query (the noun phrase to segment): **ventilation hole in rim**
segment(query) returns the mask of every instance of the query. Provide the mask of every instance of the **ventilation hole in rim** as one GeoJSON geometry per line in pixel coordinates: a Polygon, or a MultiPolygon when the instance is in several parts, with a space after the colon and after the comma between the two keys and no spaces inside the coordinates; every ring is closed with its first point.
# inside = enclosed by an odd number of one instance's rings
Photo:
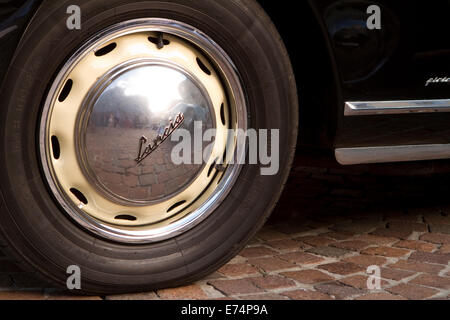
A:
{"type": "Polygon", "coordinates": [[[186,204],[186,200],[182,200],[184,201],[181,201],[177,203],[176,203],[167,210],[167,214],[168,213],[172,211],[178,207],[184,204],[185,202],[186,204]]]}
{"type": "Polygon", "coordinates": [[[211,72],[205,64],[197,57],[196,59],[197,63],[202,70],[202,71],[208,75],[209,75],[213,74],[211,72]]]}
{"type": "Polygon", "coordinates": [[[208,173],[207,177],[209,178],[211,174],[217,163],[217,158],[211,165],[208,171],[208,173]]]}
{"type": "Polygon", "coordinates": [[[61,152],[60,147],[59,139],[55,136],[52,136],[51,138],[52,150],[54,159],[58,160],[60,157],[61,152]]]}
{"type": "Polygon", "coordinates": [[[73,85],[73,80],[71,79],[69,79],[64,86],[58,98],[58,101],[61,102],[65,101],[69,95],[72,89],[73,85]]]}
{"type": "Polygon", "coordinates": [[[73,195],[82,203],[85,205],[89,204],[87,199],[82,192],[75,188],[71,188],[70,190],[73,195]]]}
{"type": "Polygon", "coordinates": [[[227,149],[225,149],[222,160],[222,164],[225,164],[227,159],[227,149]]]}
{"type": "Polygon", "coordinates": [[[160,38],[156,37],[149,36],[148,39],[150,42],[156,45],[158,49],[162,49],[163,46],[166,46],[170,44],[170,41],[166,39],[162,39],[162,45],[161,47],[160,38]]]}
{"type": "Polygon", "coordinates": [[[95,56],[100,57],[108,54],[114,50],[117,46],[117,44],[116,43],[112,43],[100,49],[95,52],[95,56]]]}
{"type": "Polygon", "coordinates": [[[222,123],[225,127],[226,123],[225,114],[225,108],[224,110],[225,106],[224,103],[222,103],[220,112],[221,120],[222,123]]]}
{"type": "Polygon", "coordinates": [[[131,221],[135,221],[138,219],[134,216],[130,215],[119,215],[115,217],[115,220],[120,220],[131,221]]]}
{"type": "Polygon", "coordinates": [[[222,173],[217,182],[217,185],[219,185],[225,175],[225,172],[227,168],[226,164],[227,156],[227,150],[225,149],[222,159],[222,163],[220,164],[222,167],[222,169],[217,171],[220,173],[222,173]]]}

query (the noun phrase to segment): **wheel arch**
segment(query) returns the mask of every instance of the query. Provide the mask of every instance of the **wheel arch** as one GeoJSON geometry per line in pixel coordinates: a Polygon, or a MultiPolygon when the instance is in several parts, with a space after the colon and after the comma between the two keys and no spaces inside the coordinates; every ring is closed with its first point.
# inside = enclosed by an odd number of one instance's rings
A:
{"type": "Polygon", "coordinates": [[[305,1],[299,1],[294,4],[289,3],[282,7],[269,0],[257,0],[273,20],[281,35],[290,55],[296,77],[299,102],[299,132],[298,143],[299,147],[310,147],[328,149],[333,147],[337,129],[339,122],[342,103],[341,84],[333,49],[324,20],[322,18],[315,2],[311,0],[305,1]],[[295,24],[295,30],[292,29],[295,24]]]}

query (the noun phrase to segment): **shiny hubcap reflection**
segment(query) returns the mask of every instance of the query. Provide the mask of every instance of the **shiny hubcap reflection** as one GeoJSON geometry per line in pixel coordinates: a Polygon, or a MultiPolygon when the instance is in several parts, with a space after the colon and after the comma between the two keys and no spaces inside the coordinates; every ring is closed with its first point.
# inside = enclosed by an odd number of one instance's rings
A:
{"type": "Polygon", "coordinates": [[[202,131],[215,128],[214,109],[207,93],[194,78],[174,68],[150,63],[140,63],[137,67],[118,72],[114,79],[107,78],[107,84],[94,103],[91,112],[85,112],[88,116],[86,130],[78,130],[86,135],[83,143],[81,143],[81,150],[85,150],[84,154],[90,178],[113,200],[138,204],[170,198],[180,193],[201,173],[202,165],[188,164],[174,165],[171,159],[171,154],[176,142],[172,142],[165,129],[174,125],[178,115],[182,115],[184,120],[178,128],[189,131],[190,136],[194,137],[194,122],[202,122],[202,131]],[[152,153],[148,154],[145,147],[149,144],[156,145],[152,153]],[[156,141],[158,137],[167,138],[160,146],[156,141]]]}
{"type": "MultiPolygon", "coordinates": [[[[99,33],[73,55],[59,73],[46,100],[41,121],[40,140],[42,162],[46,178],[59,204],[80,225],[103,237],[116,241],[134,243],[154,242],[173,237],[188,230],[209,216],[227,196],[238,176],[241,167],[226,162],[230,157],[229,141],[234,141],[232,152],[238,151],[236,138],[229,129],[246,129],[246,105],[239,78],[231,61],[219,46],[198,30],[179,22],[163,19],[140,19],[121,23],[99,33]],[[172,142],[171,136],[179,131],[188,132],[193,140],[198,132],[203,133],[210,129],[217,130],[211,149],[206,148],[211,142],[204,142],[200,151],[209,150],[206,155],[202,154],[205,163],[175,165],[172,160],[172,150],[178,142],[172,142]],[[227,160],[218,170],[216,164],[219,158],[227,160]]],[[[191,159],[195,158],[196,149],[192,148],[191,159]]]]}

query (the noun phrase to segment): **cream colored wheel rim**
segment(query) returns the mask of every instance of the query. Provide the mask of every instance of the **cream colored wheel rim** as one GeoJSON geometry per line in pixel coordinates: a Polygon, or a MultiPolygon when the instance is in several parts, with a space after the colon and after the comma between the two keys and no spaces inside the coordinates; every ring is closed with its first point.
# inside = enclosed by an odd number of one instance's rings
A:
{"type": "Polygon", "coordinates": [[[41,157],[46,178],[58,203],[77,223],[102,237],[121,242],[144,243],[163,240],[184,233],[208,217],[225,199],[239,175],[240,166],[230,163],[233,157],[239,158],[243,155],[238,153],[240,141],[230,129],[246,129],[246,105],[238,74],[232,62],[222,49],[207,36],[190,26],[171,20],[150,18],[125,22],[104,30],[91,39],[69,59],[54,81],[44,106],[40,132],[41,157]],[[174,122],[175,115],[171,110],[184,110],[182,127],[191,128],[196,118],[204,120],[202,130],[213,129],[217,131],[214,142],[203,165],[181,167],[168,163],[168,148],[155,151],[139,164],[131,161],[138,151],[140,134],[157,129],[159,123],[170,115],[167,125],[174,122]],[[141,107],[137,98],[145,94],[147,82],[149,86],[148,110],[141,107]],[[217,167],[218,159],[225,159],[224,165],[217,167]],[[172,181],[167,175],[174,171],[172,181]],[[153,156],[159,152],[160,157],[153,156]]]}

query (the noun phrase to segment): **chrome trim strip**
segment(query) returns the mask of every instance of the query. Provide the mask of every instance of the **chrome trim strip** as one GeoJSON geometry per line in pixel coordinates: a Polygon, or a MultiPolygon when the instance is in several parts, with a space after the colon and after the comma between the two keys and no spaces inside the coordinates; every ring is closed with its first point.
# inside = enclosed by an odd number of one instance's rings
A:
{"type": "Polygon", "coordinates": [[[426,145],[413,145],[391,146],[370,147],[348,148],[340,148],[335,150],[335,156],[337,161],[342,165],[350,165],[376,163],[399,162],[419,161],[424,160],[431,160],[450,159],[450,144],[430,144],[426,145]]]}
{"type": "Polygon", "coordinates": [[[416,100],[394,101],[377,101],[355,102],[346,102],[345,107],[345,116],[374,115],[387,114],[399,114],[422,113],[450,112],[450,99],[444,99],[440,100],[416,100]]]}

